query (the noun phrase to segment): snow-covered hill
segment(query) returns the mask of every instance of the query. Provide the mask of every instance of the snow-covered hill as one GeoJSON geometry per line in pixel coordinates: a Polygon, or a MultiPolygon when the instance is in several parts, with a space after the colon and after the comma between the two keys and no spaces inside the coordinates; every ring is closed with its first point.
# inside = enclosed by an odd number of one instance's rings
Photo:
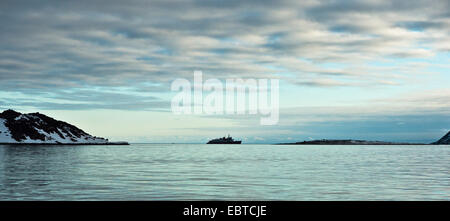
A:
{"type": "Polygon", "coordinates": [[[74,126],[65,122],[56,120],[43,114],[37,113],[24,114],[11,110],[6,110],[0,114],[0,143],[12,143],[17,144],[24,143],[65,144],[109,144],[108,139],[93,136],[74,126]]]}

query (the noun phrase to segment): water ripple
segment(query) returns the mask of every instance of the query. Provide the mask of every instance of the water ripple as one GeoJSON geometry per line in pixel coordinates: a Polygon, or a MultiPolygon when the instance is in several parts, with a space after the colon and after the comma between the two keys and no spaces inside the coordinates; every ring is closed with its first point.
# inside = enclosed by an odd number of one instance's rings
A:
{"type": "Polygon", "coordinates": [[[293,146],[271,145],[210,145],[166,144],[136,144],[128,146],[14,146],[0,145],[0,200],[450,200],[450,146],[293,146]]]}

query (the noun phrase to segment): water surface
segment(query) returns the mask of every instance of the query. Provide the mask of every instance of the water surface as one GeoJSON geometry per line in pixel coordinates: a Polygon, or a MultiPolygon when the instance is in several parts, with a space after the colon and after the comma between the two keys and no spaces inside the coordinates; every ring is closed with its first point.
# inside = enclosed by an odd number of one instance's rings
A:
{"type": "Polygon", "coordinates": [[[450,145],[423,146],[380,146],[274,145],[213,145],[191,144],[134,144],[127,146],[16,146],[0,145],[0,200],[450,200],[450,145]]]}

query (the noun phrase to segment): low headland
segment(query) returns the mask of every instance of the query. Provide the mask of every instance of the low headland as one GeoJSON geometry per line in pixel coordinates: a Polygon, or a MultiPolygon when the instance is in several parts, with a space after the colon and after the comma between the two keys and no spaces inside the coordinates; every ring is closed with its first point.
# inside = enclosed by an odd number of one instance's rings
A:
{"type": "Polygon", "coordinates": [[[360,140],[344,139],[325,139],[317,140],[305,141],[290,143],[280,143],[276,145],[446,145],[450,144],[450,131],[440,139],[437,141],[432,143],[426,144],[428,143],[419,143],[397,142],[375,141],[360,140]]]}
{"type": "Polygon", "coordinates": [[[424,143],[416,143],[396,142],[375,141],[358,140],[354,140],[348,139],[343,140],[325,139],[320,139],[322,140],[300,141],[302,142],[288,143],[280,143],[277,145],[427,145],[424,143]]]}

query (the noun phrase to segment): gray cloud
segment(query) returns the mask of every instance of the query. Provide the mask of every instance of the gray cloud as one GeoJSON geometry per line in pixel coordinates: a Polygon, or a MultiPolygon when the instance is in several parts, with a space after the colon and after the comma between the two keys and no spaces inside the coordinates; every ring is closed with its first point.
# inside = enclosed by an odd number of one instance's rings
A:
{"type": "MultiPolygon", "coordinates": [[[[365,1],[239,1],[235,0],[229,1],[82,1],[70,2],[50,1],[0,1],[0,28],[0,91],[30,94],[49,92],[64,95],[57,99],[64,99],[66,89],[80,90],[93,87],[134,87],[136,91],[168,91],[170,82],[177,77],[192,78],[192,70],[201,70],[208,75],[221,78],[232,76],[249,77],[262,77],[279,76],[279,72],[287,72],[295,77],[284,77],[294,84],[300,79],[306,79],[299,85],[324,86],[323,82],[311,81],[312,76],[340,76],[339,86],[354,86],[379,83],[393,73],[380,72],[374,67],[366,67],[365,62],[387,57],[397,58],[426,57],[450,48],[434,42],[450,42],[449,31],[448,1],[365,1]],[[326,68],[321,65],[328,62],[336,62],[349,64],[347,68],[326,68]],[[351,84],[355,79],[363,84],[351,84]]],[[[105,95],[98,92],[92,92],[91,100],[101,100],[114,94],[105,95]]],[[[106,99],[104,108],[118,108],[106,99]]],[[[43,93],[43,97],[50,99],[54,96],[43,93]]],[[[416,70],[411,68],[404,72],[416,70]]]]}

